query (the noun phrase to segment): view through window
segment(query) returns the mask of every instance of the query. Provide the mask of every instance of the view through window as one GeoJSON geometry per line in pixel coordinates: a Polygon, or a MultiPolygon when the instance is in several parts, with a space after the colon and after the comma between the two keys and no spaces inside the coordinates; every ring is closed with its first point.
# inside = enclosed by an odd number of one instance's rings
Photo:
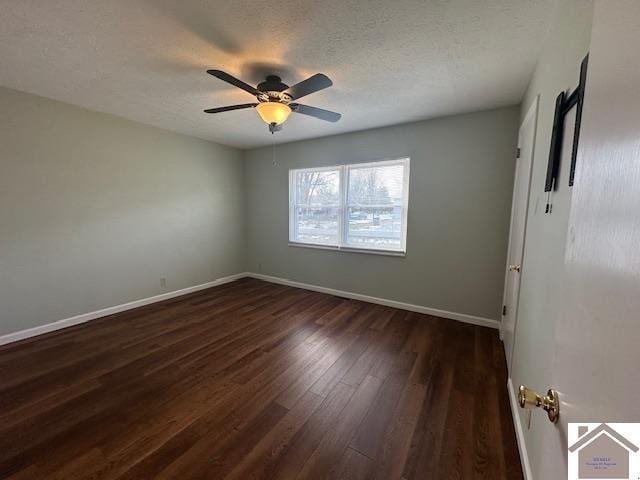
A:
{"type": "Polygon", "coordinates": [[[290,170],[290,242],[297,244],[306,244],[341,249],[361,249],[405,253],[406,242],[409,172],[409,158],[395,160],[317,168],[290,170]]]}

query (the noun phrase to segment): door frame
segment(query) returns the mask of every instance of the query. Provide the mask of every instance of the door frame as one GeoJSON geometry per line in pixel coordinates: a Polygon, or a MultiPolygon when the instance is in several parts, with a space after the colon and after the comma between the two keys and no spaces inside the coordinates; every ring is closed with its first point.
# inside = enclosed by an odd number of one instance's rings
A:
{"type": "MultiPolygon", "coordinates": [[[[526,242],[526,235],[533,170],[537,134],[539,105],[540,95],[536,95],[528,109],[520,125],[518,136],[518,151],[520,151],[522,142],[520,133],[525,124],[533,119],[531,158],[529,163],[528,180],[526,183],[526,195],[522,233],[523,243],[522,241],[521,268],[524,264],[524,254],[526,242]]],[[[517,159],[516,169],[514,173],[513,185],[512,204],[510,219],[508,245],[505,268],[505,276],[502,301],[503,309],[506,304],[509,275],[509,265],[512,251],[513,227],[515,212],[514,207],[517,196],[520,192],[517,191],[518,168],[521,163],[521,159],[517,159]]],[[[518,289],[516,304],[509,307],[514,309],[513,342],[515,344],[515,336],[518,320],[518,308],[520,297],[520,289],[518,289]]],[[[511,354],[506,359],[508,372],[511,372],[511,367],[515,345],[511,346],[511,354]]],[[[500,330],[500,339],[504,341],[503,323],[504,317],[501,317],[500,330]]],[[[520,273],[518,283],[520,286],[522,279],[522,275],[520,273]]]]}

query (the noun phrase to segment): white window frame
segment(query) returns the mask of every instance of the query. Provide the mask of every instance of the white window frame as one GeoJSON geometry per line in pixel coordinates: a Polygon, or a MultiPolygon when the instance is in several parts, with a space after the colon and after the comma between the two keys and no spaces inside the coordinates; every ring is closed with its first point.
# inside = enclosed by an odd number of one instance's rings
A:
{"type": "Polygon", "coordinates": [[[401,158],[388,159],[363,163],[357,163],[311,168],[289,169],[289,246],[360,253],[366,253],[396,256],[405,256],[408,225],[408,211],[410,168],[410,157],[399,157],[401,158]],[[360,247],[347,244],[347,236],[349,219],[347,214],[349,207],[348,189],[350,172],[355,169],[386,166],[403,165],[403,193],[401,249],[376,249],[368,247],[360,247]],[[338,245],[334,245],[300,242],[296,240],[297,217],[296,212],[296,174],[300,172],[318,172],[338,170],[339,174],[340,204],[338,208],[338,245]]]}

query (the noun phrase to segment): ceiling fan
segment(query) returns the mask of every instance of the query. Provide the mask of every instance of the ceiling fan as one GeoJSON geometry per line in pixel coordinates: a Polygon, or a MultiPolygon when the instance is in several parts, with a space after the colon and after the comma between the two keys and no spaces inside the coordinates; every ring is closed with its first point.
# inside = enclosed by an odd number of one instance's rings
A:
{"type": "Polygon", "coordinates": [[[255,96],[258,102],[206,109],[204,113],[215,113],[248,108],[255,108],[260,116],[269,126],[269,130],[272,134],[282,129],[282,125],[292,112],[306,115],[330,122],[336,122],[340,120],[341,114],[327,110],[298,103],[294,101],[305,96],[329,87],[333,85],[332,81],[324,74],[318,73],[292,86],[285,85],[277,75],[268,75],[265,80],[259,84],[255,88],[223,71],[217,70],[207,70],[208,73],[249,93],[255,96]]]}

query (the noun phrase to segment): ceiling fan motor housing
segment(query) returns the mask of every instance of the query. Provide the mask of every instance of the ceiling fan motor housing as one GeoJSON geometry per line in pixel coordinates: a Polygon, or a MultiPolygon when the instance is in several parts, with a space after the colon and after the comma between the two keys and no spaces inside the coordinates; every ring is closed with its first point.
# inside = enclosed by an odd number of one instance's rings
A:
{"type": "Polygon", "coordinates": [[[288,103],[292,100],[291,97],[283,92],[289,88],[289,86],[283,83],[278,75],[268,75],[264,81],[257,85],[257,90],[266,94],[268,98],[258,96],[258,100],[262,102],[267,101],[277,101],[283,103],[288,103]]]}

